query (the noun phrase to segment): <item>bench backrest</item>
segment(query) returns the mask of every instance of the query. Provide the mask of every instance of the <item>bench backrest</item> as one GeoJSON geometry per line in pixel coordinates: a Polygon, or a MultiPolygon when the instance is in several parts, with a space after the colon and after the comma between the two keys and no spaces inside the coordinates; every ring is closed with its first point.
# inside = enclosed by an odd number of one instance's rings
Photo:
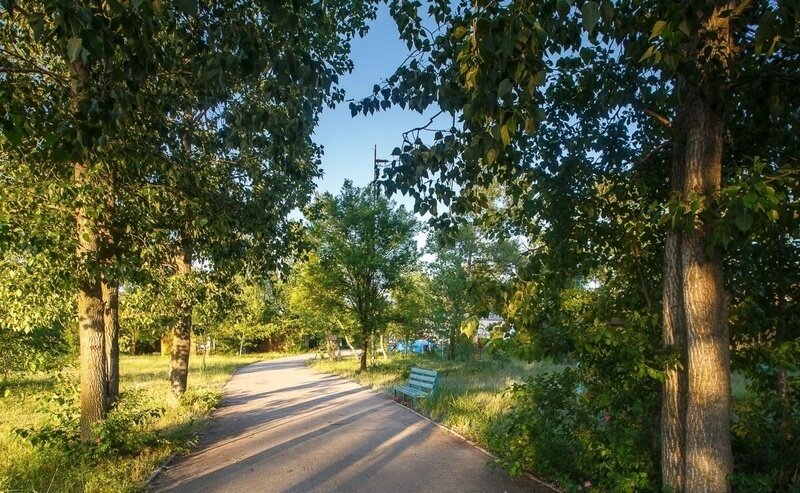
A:
{"type": "Polygon", "coordinates": [[[416,367],[412,367],[409,379],[409,386],[428,393],[432,393],[438,379],[438,372],[436,371],[416,367]]]}

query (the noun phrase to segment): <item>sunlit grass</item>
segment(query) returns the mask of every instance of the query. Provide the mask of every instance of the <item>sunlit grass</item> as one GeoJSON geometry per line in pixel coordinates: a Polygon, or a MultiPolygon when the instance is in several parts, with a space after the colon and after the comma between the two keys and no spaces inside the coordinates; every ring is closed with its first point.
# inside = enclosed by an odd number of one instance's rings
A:
{"type": "MultiPolygon", "coordinates": [[[[518,360],[494,360],[485,355],[483,361],[451,361],[433,356],[406,356],[394,355],[388,361],[380,358],[365,372],[358,373],[358,361],[351,357],[336,361],[324,360],[311,360],[308,365],[317,370],[339,375],[379,391],[391,394],[394,386],[405,383],[412,365],[438,370],[440,375],[434,398],[418,400],[416,409],[462,435],[488,448],[492,427],[511,404],[510,396],[504,391],[516,383],[520,383],[532,376],[564,369],[567,365],[555,364],[547,361],[528,364],[518,360]]],[[[747,379],[735,372],[732,376],[732,393],[735,399],[746,394],[747,379]]]]}
{"type": "MultiPolygon", "coordinates": [[[[149,475],[171,454],[185,450],[192,445],[197,433],[213,407],[219,403],[222,387],[237,368],[261,360],[274,358],[282,355],[270,353],[240,356],[216,355],[207,357],[205,372],[202,367],[202,356],[191,356],[190,363],[188,398],[179,406],[170,407],[167,402],[169,386],[167,380],[169,356],[122,356],[121,361],[121,392],[123,396],[136,394],[145,407],[166,409],[162,415],[148,424],[148,429],[157,431],[159,438],[157,445],[140,450],[137,454],[128,457],[106,456],[97,461],[81,461],[71,454],[40,447],[36,448],[16,436],[12,430],[22,428],[36,428],[52,419],[53,408],[46,398],[54,389],[53,375],[37,374],[11,383],[9,396],[0,399],[0,491],[72,492],[125,492],[142,490],[149,475]]],[[[77,380],[77,370],[72,367],[64,372],[77,380]]]]}
{"type": "Polygon", "coordinates": [[[416,366],[437,370],[440,374],[434,397],[417,401],[418,410],[457,432],[485,446],[488,442],[488,434],[493,423],[510,404],[510,398],[504,391],[515,383],[520,383],[533,375],[562,370],[566,366],[545,362],[527,364],[518,360],[494,360],[488,355],[481,361],[450,361],[434,356],[404,356],[396,355],[387,360],[380,358],[365,372],[358,372],[358,361],[351,357],[336,361],[324,360],[312,360],[308,365],[317,370],[342,376],[379,391],[390,393],[392,388],[406,381],[411,367],[416,366]]]}

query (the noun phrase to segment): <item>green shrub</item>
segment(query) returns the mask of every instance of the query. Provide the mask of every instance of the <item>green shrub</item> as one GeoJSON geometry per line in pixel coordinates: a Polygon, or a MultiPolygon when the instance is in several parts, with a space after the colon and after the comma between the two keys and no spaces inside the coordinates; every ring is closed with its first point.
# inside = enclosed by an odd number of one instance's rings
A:
{"type": "Polygon", "coordinates": [[[149,407],[143,390],[133,389],[122,394],[108,414],[105,420],[94,427],[95,440],[90,442],[81,441],[79,429],[79,395],[77,379],[59,371],[52,393],[40,399],[44,412],[50,416],[49,421],[37,427],[16,429],[15,434],[31,444],[34,448],[49,449],[62,452],[77,464],[91,464],[102,458],[113,456],[133,456],[146,447],[154,445],[158,442],[158,438],[148,425],[164,413],[164,409],[149,407]]]}
{"type": "Polygon", "coordinates": [[[531,470],[574,491],[589,484],[602,491],[656,491],[657,465],[651,430],[654,402],[644,407],[641,401],[633,400],[626,402],[622,395],[601,395],[595,385],[586,381],[584,372],[579,369],[567,369],[562,372],[539,376],[511,389],[513,407],[494,425],[490,434],[491,448],[498,453],[502,463],[513,475],[531,470]]]}
{"type": "Polygon", "coordinates": [[[800,378],[796,375],[789,375],[789,407],[782,399],[776,387],[777,372],[764,368],[758,376],[754,374],[745,396],[735,400],[733,410],[733,442],[735,466],[732,481],[735,491],[748,492],[774,491],[791,492],[800,492],[800,401],[800,378]]]}

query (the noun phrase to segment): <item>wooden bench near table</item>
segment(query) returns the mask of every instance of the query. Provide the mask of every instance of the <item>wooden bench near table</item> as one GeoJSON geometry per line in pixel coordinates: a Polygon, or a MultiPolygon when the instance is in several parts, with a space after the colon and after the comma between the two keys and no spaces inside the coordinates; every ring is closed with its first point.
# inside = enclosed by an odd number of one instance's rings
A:
{"type": "Polygon", "coordinates": [[[429,397],[434,391],[438,378],[438,371],[415,367],[412,367],[409,379],[408,385],[394,387],[394,392],[395,398],[399,392],[402,397],[408,396],[412,398],[412,406],[415,406],[417,398],[429,397]]]}

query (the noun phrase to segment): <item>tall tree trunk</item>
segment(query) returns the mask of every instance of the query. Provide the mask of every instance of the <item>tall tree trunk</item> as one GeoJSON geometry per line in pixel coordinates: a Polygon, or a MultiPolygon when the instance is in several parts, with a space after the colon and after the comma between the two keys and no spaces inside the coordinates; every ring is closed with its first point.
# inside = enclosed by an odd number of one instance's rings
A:
{"type": "Polygon", "coordinates": [[[102,293],[105,306],[104,316],[105,332],[105,347],[108,377],[108,390],[107,397],[109,406],[114,403],[118,396],[119,392],[119,285],[117,281],[113,280],[104,280],[102,284],[102,293]]]}
{"type": "MultiPolygon", "coordinates": [[[[695,220],[687,231],[671,232],[666,244],[664,307],[664,340],[666,347],[675,349],[684,361],[681,369],[672,369],[667,373],[662,406],[662,426],[663,446],[662,469],[665,486],[679,492],[730,492],[728,479],[733,467],[730,433],[730,363],[726,297],[724,292],[721,258],[717,253],[706,253],[710,225],[695,220]]],[[[685,203],[701,196],[710,202],[718,193],[721,185],[722,165],[723,120],[720,106],[709,99],[709,88],[698,87],[684,80],[678,80],[679,102],[676,123],[679,143],[673,163],[673,186],[685,203]]]]}
{"type": "MultiPolygon", "coordinates": [[[[169,377],[172,398],[178,399],[185,393],[187,386],[189,360],[191,341],[192,319],[192,307],[190,299],[179,299],[176,307],[179,314],[179,321],[172,329],[172,346],[169,377]]],[[[181,240],[181,253],[177,256],[176,263],[177,274],[182,278],[185,283],[190,282],[192,255],[192,242],[184,230],[181,240]]]]}
{"type": "Polygon", "coordinates": [[[344,338],[347,345],[351,351],[353,355],[354,358],[358,359],[360,357],[359,356],[356,350],[352,345],[347,336],[344,337],[344,338]]]}
{"type": "Polygon", "coordinates": [[[367,358],[369,350],[370,336],[369,329],[366,322],[362,322],[361,334],[362,342],[362,353],[360,359],[360,371],[366,371],[367,367],[367,358]]]}
{"type": "MultiPolygon", "coordinates": [[[[80,423],[80,431],[82,440],[89,440],[93,438],[92,425],[104,419],[108,409],[107,390],[107,369],[105,355],[105,338],[104,313],[99,268],[99,244],[96,227],[83,204],[79,204],[76,209],[77,255],[80,265],[77,299],[80,348],[80,370],[81,378],[80,401],[81,410],[80,423]]],[[[88,166],[78,162],[74,167],[74,183],[79,187],[85,186],[88,180],[88,166]]]]}
{"type": "Polygon", "coordinates": [[[380,350],[382,354],[384,360],[388,360],[388,355],[385,348],[385,344],[383,332],[380,332],[380,337],[379,342],[380,346],[380,350]]]}
{"type": "Polygon", "coordinates": [[[102,280],[102,293],[104,304],[105,346],[108,382],[107,398],[109,407],[114,403],[118,396],[119,390],[119,282],[108,274],[113,271],[118,261],[117,253],[118,237],[118,230],[116,226],[116,201],[117,191],[115,174],[113,170],[108,176],[109,194],[106,204],[107,217],[100,232],[100,237],[102,244],[100,251],[105,271],[102,280]]]}
{"type": "Polygon", "coordinates": [[[729,337],[721,255],[717,251],[707,252],[712,225],[701,222],[700,213],[718,197],[722,179],[722,156],[724,129],[724,79],[733,45],[730,29],[730,10],[737,4],[731,3],[701,20],[700,28],[687,45],[689,71],[678,76],[675,86],[678,101],[675,121],[672,172],[672,189],[684,204],[701,199],[701,206],[690,224],[669,233],[665,249],[664,288],[664,344],[678,352],[682,366],[668,370],[662,402],[662,467],[664,487],[679,492],[730,492],[729,476],[733,470],[730,422],[731,401],[729,337]]]}
{"type": "Polygon", "coordinates": [[[449,335],[448,358],[451,361],[455,359],[455,349],[457,330],[455,326],[450,327],[449,335]]]}

